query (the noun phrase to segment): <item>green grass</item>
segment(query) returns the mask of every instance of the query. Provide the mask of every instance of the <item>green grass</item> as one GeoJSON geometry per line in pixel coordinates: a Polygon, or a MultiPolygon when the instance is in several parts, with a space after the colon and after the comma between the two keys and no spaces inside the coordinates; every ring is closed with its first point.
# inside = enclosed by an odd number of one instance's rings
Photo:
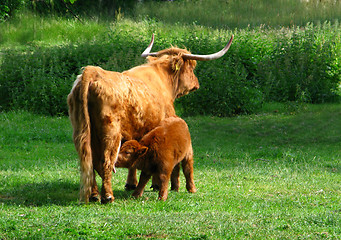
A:
{"type": "MultiPolygon", "coordinates": [[[[202,117],[189,117],[185,118],[190,127],[195,155],[195,180],[198,190],[196,194],[188,194],[185,190],[183,176],[179,193],[170,192],[167,202],[157,202],[157,193],[147,190],[140,200],[130,199],[130,193],[123,190],[128,171],[119,168],[113,179],[114,203],[106,206],[98,204],[78,205],[79,179],[78,158],[71,139],[72,129],[67,117],[52,118],[19,111],[0,113],[0,239],[224,239],[341,239],[341,106],[337,104],[331,105],[304,105],[289,103],[285,104],[266,104],[257,115],[241,116],[230,118],[202,117]]],[[[222,40],[227,39],[232,33],[218,28],[233,28],[236,38],[231,52],[245,59],[238,65],[259,64],[258,56],[267,55],[258,49],[261,44],[269,44],[270,49],[276,37],[291,35],[293,31],[304,31],[304,27],[280,28],[295,25],[306,26],[307,22],[331,21],[330,34],[337,32],[340,27],[336,19],[340,19],[340,3],[328,8],[318,6],[316,1],[305,2],[307,9],[288,4],[283,5],[286,1],[274,1],[269,4],[256,4],[251,9],[249,1],[229,1],[230,5],[225,8],[202,1],[197,6],[189,5],[190,1],[176,1],[171,3],[163,2],[153,8],[140,7],[135,13],[137,21],[130,20],[129,16],[115,23],[82,19],[84,23],[64,18],[40,18],[34,15],[19,14],[14,18],[0,24],[0,49],[22,50],[24,57],[36,48],[60,48],[64,52],[82,45],[95,46],[102,41],[108,43],[107,39],[127,39],[135,45],[149,42],[150,33],[155,32],[157,37],[155,49],[173,44],[190,47],[192,51],[206,52],[220,49],[222,40]],[[214,13],[217,9],[224,14],[214,13]],[[154,15],[149,11],[163,15],[154,15]]],[[[108,68],[121,67],[140,61],[124,40],[113,48],[125,59],[112,58],[110,63],[105,63],[108,68]]],[[[80,67],[88,63],[87,57],[78,57],[80,67]]],[[[98,56],[86,56],[99,62],[91,64],[104,65],[98,56]]],[[[46,73],[45,68],[41,75],[54,75],[53,71],[46,73]]],[[[63,75],[72,84],[73,79],[63,75]]],[[[341,36],[335,34],[336,43],[341,36]]],[[[44,61],[44,54],[37,61],[44,61]]],[[[39,87],[32,86],[35,93],[39,87]]],[[[203,75],[202,81],[206,81],[207,76],[203,75]]],[[[331,5],[333,1],[322,1],[331,5]]],[[[338,47],[332,54],[337,54],[338,47]]],[[[22,71],[23,67],[14,68],[22,71]]],[[[114,51],[108,47],[108,52],[114,51]]]]}
{"type": "Polygon", "coordinates": [[[265,26],[277,28],[295,26],[303,26],[310,22],[317,23],[327,21],[336,22],[340,20],[341,2],[337,0],[276,0],[272,1],[266,0],[231,0],[227,1],[217,0],[197,0],[195,1],[162,1],[156,2],[150,1],[139,5],[133,10],[137,20],[146,17],[155,18],[168,23],[195,24],[217,28],[228,29],[265,26]]]}
{"type": "Polygon", "coordinates": [[[0,23],[0,46],[3,48],[11,47],[46,46],[76,43],[83,42],[90,42],[99,38],[103,38],[107,34],[110,23],[100,23],[94,20],[84,20],[82,23],[74,19],[70,19],[59,17],[40,17],[29,12],[24,12],[6,22],[0,23]]]}
{"type": "Polygon", "coordinates": [[[67,117],[54,118],[35,115],[25,112],[2,112],[0,116],[0,239],[61,239],[65,238],[82,239],[228,239],[339,239],[341,235],[341,136],[341,105],[298,105],[267,104],[259,114],[232,118],[198,117],[185,118],[190,128],[195,155],[195,180],[198,190],[196,194],[190,194],[185,191],[184,178],[181,178],[181,187],[179,193],[170,192],[167,202],[157,201],[157,193],[147,190],[141,199],[136,200],[129,197],[131,193],[123,191],[127,173],[126,169],[120,169],[113,179],[114,203],[109,205],[92,204],[86,205],[78,205],[79,174],[77,155],[71,139],[72,129],[67,117]]]}

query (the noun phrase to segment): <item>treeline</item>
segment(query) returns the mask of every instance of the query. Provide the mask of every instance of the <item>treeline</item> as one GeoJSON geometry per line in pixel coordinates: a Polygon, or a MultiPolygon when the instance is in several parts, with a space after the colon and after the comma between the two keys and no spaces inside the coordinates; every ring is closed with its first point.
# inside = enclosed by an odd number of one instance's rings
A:
{"type": "Polygon", "coordinates": [[[201,86],[199,90],[179,99],[176,104],[183,114],[192,115],[201,114],[205,115],[226,116],[244,113],[252,113],[261,107],[264,102],[276,101],[283,102],[289,101],[318,103],[339,101],[341,73],[341,64],[340,57],[341,47],[340,28],[337,24],[307,25],[303,28],[284,28],[280,30],[274,30],[261,28],[227,31],[209,29],[199,26],[177,27],[171,33],[168,25],[151,20],[136,23],[127,19],[114,23],[105,35],[95,38],[90,41],[76,42],[57,45],[33,45],[22,48],[3,50],[0,57],[0,110],[23,109],[38,113],[52,115],[67,114],[66,97],[82,67],[88,65],[96,65],[108,70],[122,71],[143,63],[140,54],[148,44],[151,34],[155,32],[156,40],[153,50],[157,51],[175,45],[184,46],[198,54],[207,54],[222,49],[233,32],[235,39],[227,55],[220,59],[208,62],[199,62],[196,71],[201,86]]]}

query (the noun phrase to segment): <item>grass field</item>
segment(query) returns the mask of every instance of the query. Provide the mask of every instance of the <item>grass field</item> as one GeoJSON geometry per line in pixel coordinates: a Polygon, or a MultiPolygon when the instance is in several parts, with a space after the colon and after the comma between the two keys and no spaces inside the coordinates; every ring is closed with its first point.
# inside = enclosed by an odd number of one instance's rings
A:
{"type": "Polygon", "coordinates": [[[318,23],[327,21],[336,22],[340,19],[341,2],[338,0],[275,0],[271,1],[267,0],[245,0],[241,1],[237,0],[197,0],[195,1],[150,1],[136,6],[134,10],[134,15],[143,18],[146,16],[164,21],[170,23],[178,22],[182,24],[190,24],[194,23],[199,25],[212,27],[222,29],[228,29],[264,26],[268,26],[277,28],[295,26],[302,26],[308,23],[318,23]]]}
{"type": "MultiPolygon", "coordinates": [[[[12,106],[15,111],[4,112],[0,103],[0,239],[261,239],[341,239],[341,104],[306,105],[297,100],[286,104],[268,103],[256,114],[224,118],[198,116],[185,118],[190,128],[195,156],[194,177],[198,191],[194,194],[186,193],[183,175],[179,193],[170,192],[167,202],[158,202],[156,193],[147,189],[142,198],[137,200],[130,197],[131,193],[124,190],[127,169],[119,169],[113,178],[114,203],[107,205],[94,204],[78,205],[79,173],[78,158],[72,142],[72,127],[67,117],[50,117],[29,113],[12,106]]],[[[33,104],[29,100],[35,99],[42,110],[42,100],[37,98],[39,90],[45,90],[44,99],[54,104],[47,109],[57,106],[57,101],[65,103],[66,94],[52,93],[54,100],[46,94],[52,92],[41,83],[51,83],[57,93],[68,92],[81,66],[92,64],[120,71],[142,61],[132,49],[142,50],[143,42],[148,42],[152,32],[157,36],[155,49],[174,44],[204,53],[221,48],[220,38],[225,40],[234,32],[235,38],[231,53],[236,56],[238,66],[247,66],[251,72],[276,45],[283,46],[279,54],[288,65],[282,78],[292,80],[308,71],[303,59],[308,59],[312,64],[313,72],[325,72],[318,60],[326,61],[326,55],[334,56],[327,73],[337,78],[340,64],[340,2],[333,0],[290,0],[272,1],[264,0],[244,1],[198,0],[194,1],[146,1],[138,3],[131,16],[123,12],[108,20],[93,18],[79,20],[53,16],[42,16],[25,11],[19,12],[12,18],[0,23],[0,65],[9,67],[2,86],[24,79],[33,82],[26,101],[19,101],[32,109],[33,104]],[[105,57],[93,54],[87,48],[98,49],[110,56],[105,57]],[[68,84],[61,87],[45,76],[53,77],[68,84]],[[23,53],[18,61],[9,62],[6,57],[23,53]],[[112,39],[121,39],[116,45],[110,46],[112,39]],[[67,68],[76,69],[74,73],[63,71],[67,68]],[[37,53],[36,57],[29,58],[31,52],[37,53]],[[307,57],[320,53],[315,59],[307,57]],[[323,45],[328,49],[319,52],[323,45]],[[84,51],[75,51],[79,47],[84,51]]],[[[237,75],[246,80],[246,69],[236,68],[237,75]]],[[[209,72],[202,65],[198,69],[204,69],[201,81],[207,81],[209,72]]],[[[326,81],[318,75],[309,85],[326,81]]],[[[218,85],[214,82],[214,89],[224,89],[226,85],[218,85]]],[[[271,58],[264,65],[276,63],[276,58],[271,58]]],[[[245,93],[245,102],[251,102],[250,94],[245,93]]],[[[236,85],[232,90],[239,89],[241,85],[236,85]]],[[[311,80],[309,74],[303,80],[311,80]]],[[[274,76],[277,83],[281,78],[274,76]]],[[[264,67],[264,73],[270,71],[264,67]]]]}
{"type": "Polygon", "coordinates": [[[48,117],[35,115],[25,112],[0,112],[0,239],[189,239],[341,239],[341,106],[336,104],[332,105],[296,105],[267,104],[259,114],[229,118],[199,117],[185,118],[190,128],[195,155],[195,180],[198,190],[196,194],[190,194],[185,191],[183,176],[179,193],[170,192],[167,202],[157,201],[157,193],[147,190],[141,199],[135,200],[124,189],[127,170],[120,168],[113,178],[114,203],[107,205],[94,204],[78,205],[79,176],[78,159],[71,140],[72,129],[67,117],[48,117]]]}

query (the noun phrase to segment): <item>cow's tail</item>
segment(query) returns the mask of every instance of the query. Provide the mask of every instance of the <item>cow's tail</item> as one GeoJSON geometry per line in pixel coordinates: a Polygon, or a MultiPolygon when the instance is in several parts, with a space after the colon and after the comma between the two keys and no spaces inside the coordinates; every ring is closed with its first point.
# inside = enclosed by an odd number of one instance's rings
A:
{"type": "Polygon", "coordinates": [[[91,81],[88,77],[84,76],[85,70],[84,70],[82,75],[78,76],[71,91],[68,97],[69,113],[72,124],[74,129],[73,138],[76,149],[77,149],[80,160],[80,176],[81,180],[80,193],[80,201],[83,202],[88,203],[91,192],[91,188],[93,184],[93,180],[94,176],[92,156],[91,143],[90,119],[89,115],[88,106],[88,100],[89,86],[91,81]]]}

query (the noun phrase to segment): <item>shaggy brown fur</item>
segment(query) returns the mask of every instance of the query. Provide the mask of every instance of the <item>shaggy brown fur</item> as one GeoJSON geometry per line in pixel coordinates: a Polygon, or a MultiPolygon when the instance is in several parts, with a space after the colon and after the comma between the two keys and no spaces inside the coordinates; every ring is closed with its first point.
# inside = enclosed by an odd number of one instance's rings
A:
{"type": "MultiPolygon", "coordinates": [[[[94,169],[99,174],[103,181],[101,196],[101,203],[107,203],[114,200],[111,181],[114,164],[118,155],[121,141],[134,139],[139,140],[148,132],[158,126],[160,122],[167,117],[176,116],[173,104],[175,99],[199,88],[199,83],[193,71],[196,65],[196,61],[182,59],[182,54],[190,52],[181,49],[173,48],[160,52],[159,57],[148,57],[148,63],[131,69],[122,73],[107,71],[99,67],[89,66],[84,68],[83,72],[77,79],[68,97],[69,114],[73,129],[73,140],[80,159],[81,177],[81,184],[80,197],[83,202],[100,200],[94,169]]],[[[136,175],[136,168],[130,168],[127,181],[127,186],[136,186],[137,182],[136,175]]]]}
{"type": "Polygon", "coordinates": [[[133,196],[138,197],[142,196],[145,186],[152,175],[160,184],[159,197],[160,200],[166,200],[168,193],[168,183],[171,177],[172,190],[178,191],[179,187],[179,171],[180,167],[179,163],[182,162],[183,171],[186,179],[186,187],[188,191],[192,193],[196,192],[193,177],[193,153],[190,135],[186,122],[180,118],[176,117],[171,117],[162,121],[159,126],[154,129],[144,136],[140,141],[132,140],[125,142],[122,146],[116,163],[115,164],[116,167],[136,167],[142,171],[138,185],[133,194],[133,196]]]}

